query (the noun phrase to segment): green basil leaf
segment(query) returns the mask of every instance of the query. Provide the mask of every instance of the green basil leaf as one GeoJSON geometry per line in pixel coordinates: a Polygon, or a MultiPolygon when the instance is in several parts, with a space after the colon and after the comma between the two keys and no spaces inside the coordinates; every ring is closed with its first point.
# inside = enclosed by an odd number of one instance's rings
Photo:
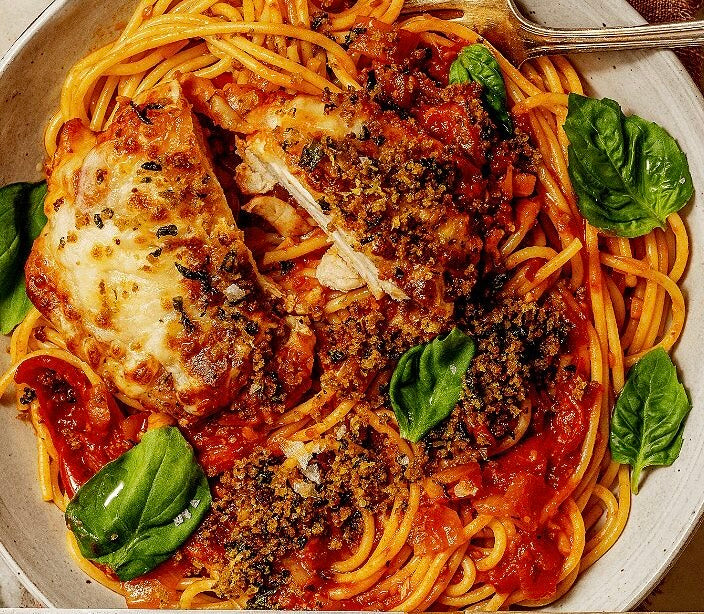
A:
{"type": "Polygon", "coordinates": [[[686,156],[674,138],[658,125],[636,116],[625,116],[617,102],[609,99],[596,100],[575,94],[569,94],[568,113],[564,128],[570,142],[568,150],[569,174],[577,196],[580,211],[592,225],[623,237],[633,238],[646,234],[656,227],[664,227],[668,215],[681,209],[693,195],[693,186],[686,156]]]}
{"type": "Polygon", "coordinates": [[[25,288],[24,265],[31,250],[32,244],[39,235],[47,221],[44,211],[44,201],[47,190],[46,181],[36,183],[16,183],[0,188],[0,333],[8,334],[22,321],[32,306],[26,294],[25,288]]]}
{"type": "MultiPolygon", "coordinates": [[[[45,180],[41,182],[29,185],[28,202],[26,225],[27,234],[30,242],[33,243],[39,235],[48,221],[44,211],[44,203],[47,192],[47,185],[45,180]]],[[[27,255],[31,249],[31,243],[27,252],[27,255]]]]}
{"type": "Polygon", "coordinates": [[[16,183],[0,188],[0,296],[10,292],[14,286],[15,273],[20,264],[20,248],[21,236],[18,224],[18,212],[26,207],[28,191],[26,183],[16,183]]]}
{"type": "Polygon", "coordinates": [[[675,366],[667,353],[661,348],[656,348],[645,355],[632,367],[627,381],[617,400],[611,422],[610,447],[613,459],[618,462],[631,465],[631,489],[637,494],[640,475],[643,469],[649,466],[670,466],[679,455],[683,440],[682,434],[685,420],[692,406],[684,387],[678,380],[675,366]]]}
{"type": "Polygon", "coordinates": [[[505,136],[511,136],[513,132],[513,126],[511,118],[508,112],[507,98],[505,84],[498,62],[488,48],[481,44],[473,44],[463,48],[458,55],[457,59],[452,63],[449,73],[449,84],[459,84],[474,81],[483,86],[483,98],[493,120],[505,136]]]}
{"type": "Polygon", "coordinates": [[[413,347],[402,356],[392,376],[390,384],[390,398],[400,429],[401,436],[416,443],[432,428],[447,418],[459,400],[462,392],[465,375],[476,350],[475,341],[455,327],[450,333],[431,342],[413,347]]]}
{"type": "Polygon", "coordinates": [[[7,336],[25,317],[32,307],[32,304],[27,295],[26,292],[24,271],[20,268],[14,274],[14,278],[10,283],[11,288],[0,296],[0,333],[7,336]]]}
{"type": "Polygon", "coordinates": [[[196,529],[209,509],[212,500],[206,476],[196,460],[192,448],[176,427],[166,427],[149,431],[143,435],[141,442],[114,461],[106,465],[78,491],[67,507],[65,516],[67,525],[74,534],[83,555],[112,569],[121,580],[126,581],[142,575],[170,557],[196,529]]]}

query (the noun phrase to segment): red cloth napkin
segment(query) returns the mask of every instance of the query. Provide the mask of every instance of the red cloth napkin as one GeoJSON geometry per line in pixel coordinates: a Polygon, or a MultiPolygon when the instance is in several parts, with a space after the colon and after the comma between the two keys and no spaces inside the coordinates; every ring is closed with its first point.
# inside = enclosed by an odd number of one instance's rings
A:
{"type": "MultiPolygon", "coordinates": [[[[691,20],[701,16],[699,13],[704,6],[704,0],[629,0],[630,4],[650,23],[659,23],[691,20]]],[[[676,51],[679,57],[700,88],[703,84],[702,79],[704,71],[704,48],[689,48],[676,51]]]]}

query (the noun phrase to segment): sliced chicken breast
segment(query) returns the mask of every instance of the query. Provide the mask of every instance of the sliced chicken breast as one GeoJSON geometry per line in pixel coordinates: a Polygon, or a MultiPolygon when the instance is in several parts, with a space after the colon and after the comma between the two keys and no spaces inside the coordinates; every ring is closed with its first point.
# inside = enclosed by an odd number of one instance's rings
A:
{"type": "Polygon", "coordinates": [[[387,294],[397,300],[411,299],[430,308],[440,318],[451,315],[453,298],[447,283],[473,285],[483,241],[471,229],[470,217],[453,202],[452,189],[458,179],[456,160],[444,145],[425,132],[415,120],[383,109],[362,91],[320,98],[308,96],[279,97],[259,105],[241,118],[234,129],[243,134],[238,147],[242,162],[237,171],[237,182],[244,193],[264,194],[277,184],[285,189],[331,238],[339,255],[363,280],[377,298],[387,294]]]}

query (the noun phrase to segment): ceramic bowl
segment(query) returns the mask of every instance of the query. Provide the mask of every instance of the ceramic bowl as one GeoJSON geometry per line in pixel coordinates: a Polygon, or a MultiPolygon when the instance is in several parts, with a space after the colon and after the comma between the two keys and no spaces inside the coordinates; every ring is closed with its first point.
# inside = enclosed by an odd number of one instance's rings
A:
{"type": "MultiPolygon", "coordinates": [[[[689,313],[685,332],[674,354],[695,406],[688,421],[682,453],[674,466],[649,472],[633,504],[629,524],[615,546],[579,579],[571,591],[550,609],[588,611],[631,610],[654,586],[692,534],[704,508],[704,378],[700,377],[702,338],[704,334],[704,144],[701,133],[704,122],[704,100],[682,66],[671,52],[590,54],[574,58],[593,95],[615,97],[626,110],[663,124],[679,141],[689,158],[697,196],[684,215],[692,237],[692,254],[685,283],[689,313]]],[[[41,174],[43,128],[58,103],[59,87],[68,68],[88,51],[116,36],[116,27],[133,9],[137,0],[56,0],[33,24],[0,62],[0,185],[13,181],[37,179],[41,174]]],[[[67,556],[63,516],[50,504],[42,503],[36,478],[36,445],[30,425],[17,419],[13,401],[5,398],[0,421],[0,550],[33,595],[47,605],[65,608],[124,607],[123,599],[88,579],[67,556]]],[[[624,0],[526,0],[526,10],[533,19],[550,25],[572,27],[639,23],[641,19],[624,0]]],[[[7,364],[6,339],[0,339],[0,363],[7,364]]]]}

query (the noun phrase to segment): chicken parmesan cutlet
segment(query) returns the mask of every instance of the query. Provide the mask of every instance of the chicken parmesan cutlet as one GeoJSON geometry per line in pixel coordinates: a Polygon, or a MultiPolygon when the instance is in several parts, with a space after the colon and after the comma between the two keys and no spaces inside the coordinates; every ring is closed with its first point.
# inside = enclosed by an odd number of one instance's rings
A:
{"type": "MultiPolygon", "coordinates": [[[[442,86],[428,77],[426,57],[418,54],[403,70],[380,63],[365,71],[366,89],[319,96],[270,94],[231,84],[218,91],[207,81],[189,76],[185,86],[197,109],[219,126],[236,135],[236,182],[245,203],[244,210],[263,217],[270,226],[279,224],[286,211],[308,221],[327,234],[333,245],[324,252],[314,274],[326,292],[347,292],[365,286],[371,300],[355,306],[354,323],[335,322],[318,336],[334,339],[334,356],[346,355],[357,364],[352,371],[357,374],[391,366],[406,349],[446,331],[457,321],[459,305],[473,294],[478,278],[502,271],[503,258],[497,245],[516,228],[512,198],[531,196],[535,185],[536,155],[523,128],[511,139],[501,138],[482,102],[478,84],[442,86]],[[379,318],[374,333],[366,324],[360,338],[348,333],[369,320],[379,318]]],[[[261,260],[260,265],[287,289],[289,272],[261,260]]],[[[334,367],[326,357],[331,352],[322,352],[322,365],[334,367]]]]}
{"type": "MultiPolygon", "coordinates": [[[[275,350],[311,334],[304,322],[282,319],[275,289],[260,276],[213,170],[200,126],[176,82],[152,90],[136,102],[123,102],[108,130],[96,135],[76,120],[64,125],[58,149],[49,168],[49,188],[45,206],[48,222],[26,265],[29,297],[60,332],[70,349],[100,374],[115,392],[137,401],[142,407],[165,412],[182,419],[207,415],[232,404],[243,390],[267,398],[267,381],[277,377],[271,356],[275,350]]],[[[288,365],[287,370],[298,388],[304,379],[288,365]]],[[[312,365],[303,363],[300,372],[309,371],[312,365]]]]}

